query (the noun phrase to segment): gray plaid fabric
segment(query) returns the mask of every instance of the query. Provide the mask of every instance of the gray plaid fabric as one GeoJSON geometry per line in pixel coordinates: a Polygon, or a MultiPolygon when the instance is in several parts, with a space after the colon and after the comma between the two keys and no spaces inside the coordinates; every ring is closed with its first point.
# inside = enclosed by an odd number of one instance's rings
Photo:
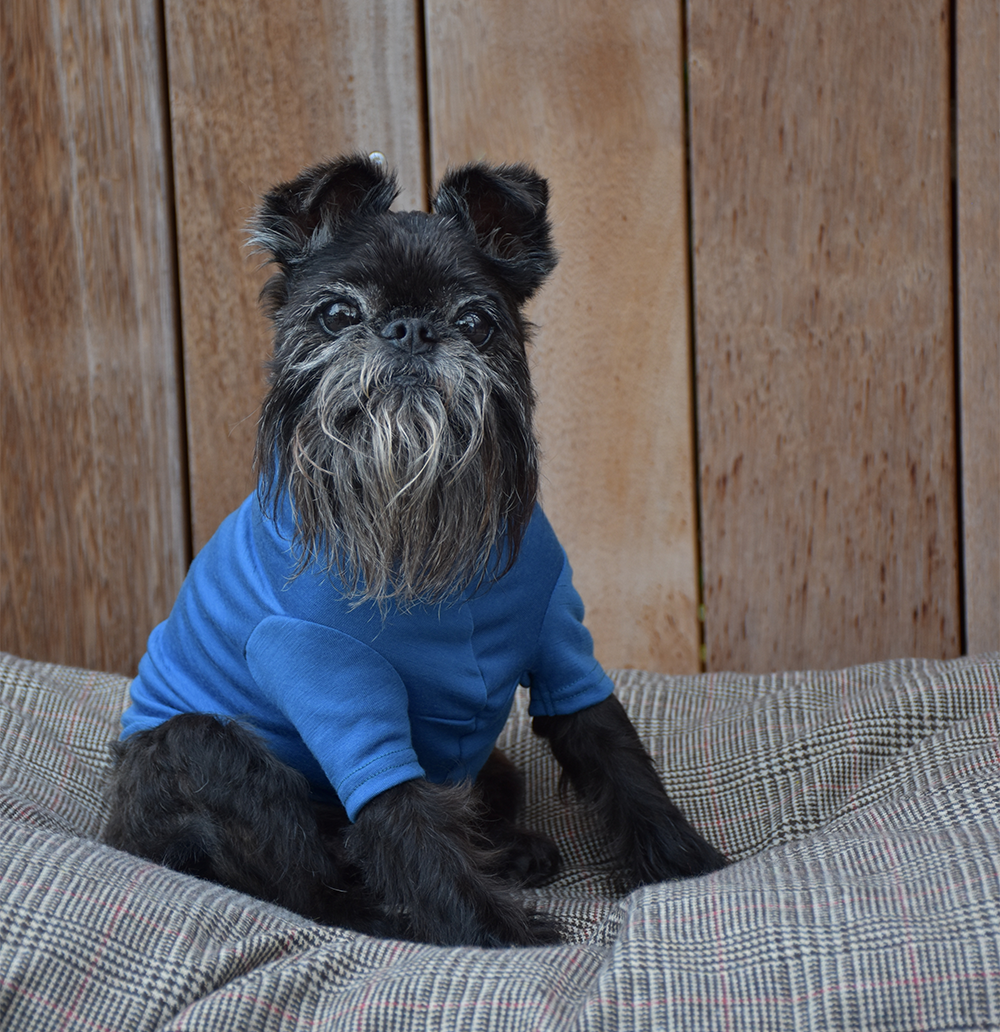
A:
{"type": "Polygon", "coordinates": [[[558,799],[556,768],[531,730],[520,699],[501,742],[530,778],[528,822],[556,837],[564,849],[566,870],[556,883],[531,894],[538,906],[558,913],[570,934],[565,946],[530,950],[447,949],[374,939],[314,925],[285,911],[97,845],[107,749],[128,691],[125,679],[0,656],[0,1030],[323,1030],[346,1029],[602,1030],[621,1029],[969,1030],[1000,1027],[1000,655],[943,662],[887,662],[836,672],[676,677],[630,672],[616,674],[619,694],[659,762],[669,791],[707,835],[738,863],[703,879],[653,886],[621,899],[612,895],[608,861],[585,814],[558,799]]]}

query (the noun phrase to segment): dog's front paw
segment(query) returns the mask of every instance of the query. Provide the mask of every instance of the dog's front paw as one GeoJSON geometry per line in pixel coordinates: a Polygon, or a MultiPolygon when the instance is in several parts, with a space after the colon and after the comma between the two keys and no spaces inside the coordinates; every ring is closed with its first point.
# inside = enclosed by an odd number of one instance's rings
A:
{"type": "Polygon", "coordinates": [[[631,824],[631,839],[623,858],[632,887],[680,878],[707,874],[725,867],[728,863],[727,858],[700,835],[666,798],[667,805],[658,815],[647,815],[631,824]]]}
{"type": "Polygon", "coordinates": [[[343,839],[347,858],[361,873],[367,888],[394,926],[390,934],[440,945],[469,945],[486,947],[547,945],[559,942],[558,926],[553,918],[530,911],[495,874],[497,854],[481,836],[478,806],[467,785],[446,786],[415,780],[392,787],[365,805],[343,839]]]}
{"type": "Polygon", "coordinates": [[[549,914],[528,909],[516,898],[493,893],[490,898],[470,898],[465,901],[469,906],[464,919],[450,922],[446,931],[432,915],[410,911],[411,924],[408,937],[420,941],[438,942],[443,945],[469,945],[490,948],[547,946],[563,942],[559,922],[549,914]],[[425,921],[431,915],[430,922],[425,921]]]}
{"type": "Polygon", "coordinates": [[[534,717],[534,732],[549,740],[552,751],[579,796],[591,806],[600,825],[604,828],[617,861],[623,889],[670,879],[706,874],[724,867],[728,860],[694,829],[667,795],[649,755],[619,701],[611,695],[602,702],[574,714],[534,717]]]}

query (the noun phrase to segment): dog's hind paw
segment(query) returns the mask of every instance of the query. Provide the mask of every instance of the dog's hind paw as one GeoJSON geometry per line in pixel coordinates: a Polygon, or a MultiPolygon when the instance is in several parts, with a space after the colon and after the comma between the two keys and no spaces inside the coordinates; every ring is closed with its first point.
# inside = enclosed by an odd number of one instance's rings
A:
{"type": "Polygon", "coordinates": [[[554,878],[561,868],[561,856],[558,846],[547,835],[527,829],[508,825],[502,829],[488,835],[498,854],[497,873],[505,882],[524,888],[534,888],[542,885],[554,878]]]}

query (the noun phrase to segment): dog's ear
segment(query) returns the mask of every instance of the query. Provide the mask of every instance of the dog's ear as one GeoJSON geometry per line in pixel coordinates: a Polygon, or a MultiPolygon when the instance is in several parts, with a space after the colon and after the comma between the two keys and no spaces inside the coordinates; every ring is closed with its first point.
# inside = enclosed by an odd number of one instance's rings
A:
{"type": "Polygon", "coordinates": [[[349,216],[381,213],[388,210],[398,191],[394,174],[386,170],[380,161],[360,155],[352,155],[305,170],[294,180],[276,187],[267,193],[251,225],[251,243],[271,253],[278,263],[287,268],[293,265],[314,247],[331,239],[340,223],[349,216]]]}
{"type": "Polygon", "coordinates": [[[547,181],[525,165],[506,165],[497,167],[474,163],[448,173],[442,181],[433,202],[433,211],[440,215],[452,218],[469,230],[482,250],[497,264],[519,303],[526,301],[538,288],[557,263],[558,257],[552,244],[550,224],[547,216],[548,186],[547,181]]]}

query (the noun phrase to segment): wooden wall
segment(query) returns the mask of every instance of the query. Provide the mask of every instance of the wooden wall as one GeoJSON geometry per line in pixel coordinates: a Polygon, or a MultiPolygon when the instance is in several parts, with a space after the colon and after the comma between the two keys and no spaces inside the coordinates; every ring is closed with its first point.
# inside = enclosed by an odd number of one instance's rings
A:
{"type": "Polygon", "coordinates": [[[0,37],[3,57],[2,218],[0,225],[0,513],[0,648],[34,657],[126,671],[136,663],[152,624],[170,607],[189,552],[172,204],[162,38],[157,12],[147,0],[92,0],[41,5],[25,0],[6,0],[0,7],[0,37]]]}
{"type": "Polygon", "coordinates": [[[899,655],[942,656],[1000,648],[1000,93],[998,0],[757,3],[559,0],[249,0],[236,10],[227,0],[55,0],[45,8],[14,0],[0,7],[3,55],[0,395],[0,647],[27,656],[131,672],[151,626],[166,614],[190,556],[252,485],[251,451],[269,335],[255,299],[266,274],[245,247],[244,224],[262,190],[310,163],[347,150],[382,150],[400,173],[403,207],[421,207],[446,166],[475,158],[531,161],[551,180],[560,266],[532,309],[546,507],[570,554],[603,662],[671,671],[827,667],[899,655]]]}
{"type": "Polygon", "coordinates": [[[860,656],[955,655],[961,643],[950,156],[950,36],[946,5],[939,0],[757,2],[738,19],[724,3],[692,3],[689,22],[697,359],[707,648],[712,667],[734,667],[847,663],[860,656]]]}

